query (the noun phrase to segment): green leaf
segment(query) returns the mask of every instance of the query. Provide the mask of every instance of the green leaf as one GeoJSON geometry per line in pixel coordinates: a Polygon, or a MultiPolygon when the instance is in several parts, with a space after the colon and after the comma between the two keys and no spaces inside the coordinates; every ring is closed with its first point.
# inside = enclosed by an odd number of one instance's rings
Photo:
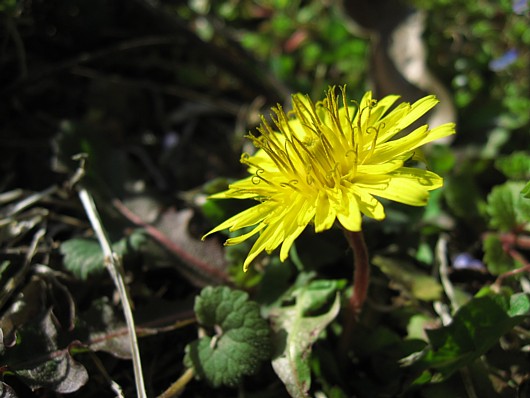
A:
{"type": "Polygon", "coordinates": [[[441,285],[431,276],[425,273],[408,263],[397,259],[379,256],[375,256],[371,262],[382,270],[389,278],[398,283],[406,290],[408,294],[417,299],[425,301],[429,301],[438,300],[441,296],[443,290],[441,285]]]}
{"type": "Polygon", "coordinates": [[[337,290],[342,287],[342,282],[322,280],[312,282],[292,293],[296,300],[296,304],[271,310],[270,319],[274,333],[273,338],[273,348],[274,352],[272,364],[275,371],[285,385],[291,397],[308,397],[308,393],[311,383],[311,375],[309,365],[309,358],[312,346],[319,337],[320,333],[334,320],[340,310],[340,299],[337,290]]]}
{"type": "Polygon", "coordinates": [[[522,196],[525,198],[530,199],[530,180],[525,186],[521,192],[522,196]]]}
{"type": "Polygon", "coordinates": [[[483,242],[484,255],[483,260],[487,267],[489,272],[494,275],[499,275],[514,269],[516,264],[512,257],[507,254],[504,250],[501,242],[497,236],[493,234],[488,234],[483,242]]]}
{"type": "Polygon", "coordinates": [[[510,182],[494,187],[488,196],[487,201],[487,212],[491,217],[489,221],[491,227],[496,228],[502,231],[509,231],[530,220],[530,200],[520,195],[524,188],[524,183],[518,182],[510,182]]]}
{"type": "Polygon", "coordinates": [[[73,273],[78,279],[86,280],[90,274],[101,272],[104,268],[103,255],[99,243],[94,239],[74,238],[62,243],[59,250],[64,257],[63,263],[65,268],[73,273]]]}
{"type": "Polygon", "coordinates": [[[456,215],[465,219],[469,219],[477,216],[479,206],[483,201],[483,196],[480,192],[477,185],[476,178],[470,173],[462,175],[456,176],[451,178],[447,178],[444,187],[444,194],[447,204],[452,212],[456,215]]]}
{"type": "MultiPolygon", "coordinates": [[[[78,278],[85,281],[90,275],[100,272],[104,269],[104,257],[100,246],[97,240],[84,238],[74,238],[62,243],[60,247],[60,253],[64,256],[63,263],[64,267],[71,272],[78,278]]],[[[145,241],[145,235],[139,230],[113,244],[112,248],[114,252],[121,256],[139,250],[145,241]]]]}
{"type": "Polygon", "coordinates": [[[256,373],[262,361],[270,358],[270,331],[266,321],[261,318],[258,304],[249,300],[246,292],[232,290],[227,287],[205,287],[196,299],[194,307],[199,324],[211,332],[212,336],[208,335],[187,345],[184,361],[187,367],[192,367],[199,378],[207,380],[212,386],[217,387],[222,385],[235,386],[239,383],[244,375],[251,375],[256,373]]]}
{"type": "MultiPolygon", "coordinates": [[[[530,296],[522,293],[513,295],[503,294],[494,294],[488,291],[484,296],[476,297],[461,308],[455,315],[452,321],[448,326],[433,330],[427,330],[430,345],[422,353],[416,363],[423,372],[421,382],[431,381],[443,381],[456,371],[470,364],[485,353],[498,342],[499,338],[508,332],[530,315],[530,296]],[[426,373],[431,377],[425,377],[426,373]]],[[[421,381],[417,378],[416,383],[421,381]]]]}
{"type": "Polygon", "coordinates": [[[496,168],[498,169],[510,179],[520,180],[524,180],[530,177],[530,156],[528,153],[520,151],[522,152],[516,152],[504,157],[499,158],[495,163],[496,168]]]}

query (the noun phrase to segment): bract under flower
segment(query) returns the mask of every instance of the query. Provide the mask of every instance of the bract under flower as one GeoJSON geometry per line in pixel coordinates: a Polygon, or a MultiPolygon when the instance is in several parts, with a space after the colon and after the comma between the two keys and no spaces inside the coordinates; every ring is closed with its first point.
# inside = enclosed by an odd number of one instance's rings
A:
{"type": "Polygon", "coordinates": [[[386,217],[383,206],[376,196],[414,206],[425,206],[430,191],[442,186],[443,181],[440,176],[427,170],[405,166],[405,162],[415,158],[422,159],[418,148],[431,141],[454,134],[454,124],[450,123],[431,129],[424,125],[403,136],[395,136],[410,126],[439,102],[434,96],[427,96],[411,104],[402,102],[389,111],[400,97],[388,96],[378,101],[372,99],[372,93],[368,91],[357,105],[348,102],[345,87],[341,87],[339,96],[335,87],[331,87],[324,100],[314,103],[306,96],[298,94],[292,96],[293,110],[286,114],[280,105],[273,109],[273,126],[263,116],[258,137],[249,136],[258,150],[253,156],[243,155],[240,161],[248,166],[249,177],[231,184],[227,191],[216,194],[212,198],[256,199],[258,204],[226,220],[206,235],[226,229],[232,231],[254,226],[250,232],[226,241],[227,245],[237,244],[254,235],[259,234],[244,263],[244,269],[263,251],[270,253],[281,245],[280,260],[285,260],[293,243],[310,222],[318,233],[330,229],[336,222],[349,231],[361,231],[362,214],[380,221],[386,217]]]}

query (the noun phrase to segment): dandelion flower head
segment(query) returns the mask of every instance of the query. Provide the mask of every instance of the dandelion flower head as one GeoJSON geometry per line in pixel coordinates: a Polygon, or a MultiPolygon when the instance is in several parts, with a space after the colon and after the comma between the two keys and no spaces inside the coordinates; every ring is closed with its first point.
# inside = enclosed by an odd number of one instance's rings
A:
{"type": "Polygon", "coordinates": [[[256,199],[256,205],[226,220],[206,235],[226,229],[233,231],[252,226],[250,232],[226,240],[226,245],[238,244],[255,235],[259,234],[244,263],[244,269],[263,251],[270,253],[281,245],[280,260],[285,260],[294,241],[311,222],[316,232],[321,232],[331,228],[336,222],[348,231],[361,231],[362,215],[378,220],[385,219],[384,205],[376,198],[384,198],[414,206],[424,206],[427,202],[429,192],[444,185],[442,178],[431,171],[406,165],[408,161],[422,159],[418,148],[427,143],[454,133],[454,124],[450,123],[431,129],[426,125],[416,128],[407,135],[396,138],[398,134],[415,122],[439,102],[434,96],[427,96],[411,104],[403,102],[391,109],[400,96],[387,96],[378,101],[372,99],[372,92],[367,92],[359,103],[348,102],[345,87],[331,87],[322,101],[314,103],[307,96],[296,94],[292,96],[292,111],[286,113],[279,104],[273,109],[272,124],[263,117],[257,136],[248,135],[258,150],[252,157],[244,153],[240,161],[248,166],[249,176],[230,185],[226,191],[213,195],[212,198],[256,199]]]}

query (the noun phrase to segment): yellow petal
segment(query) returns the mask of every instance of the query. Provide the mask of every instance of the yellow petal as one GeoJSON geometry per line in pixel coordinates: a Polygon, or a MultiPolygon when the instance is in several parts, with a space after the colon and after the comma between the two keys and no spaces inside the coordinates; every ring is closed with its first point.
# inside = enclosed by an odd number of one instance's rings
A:
{"type": "Polygon", "coordinates": [[[409,113],[401,119],[395,127],[401,130],[407,127],[416,121],[432,108],[439,102],[434,95],[430,95],[422,98],[418,100],[412,105],[409,113]]]}
{"type": "Polygon", "coordinates": [[[315,224],[315,232],[318,233],[331,228],[332,227],[336,217],[336,212],[332,206],[325,190],[319,192],[316,204],[314,224],[315,224]]]}
{"type": "Polygon", "coordinates": [[[229,246],[234,245],[241,243],[257,233],[267,226],[266,224],[262,222],[262,223],[257,226],[249,232],[245,234],[239,235],[240,236],[230,238],[226,240],[225,245],[229,246]]]}
{"type": "Polygon", "coordinates": [[[425,170],[410,168],[403,168],[386,176],[376,177],[357,184],[360,189],[363,189],[373,195],[413,206],[424,206],[427,202],[429,191],[443,186],[443,179],[436,174],[425,170]]]}
{"type": "Polygon", "coordinates": [[[361,231],[361,215],[357,201],[356,196],[352,195],[349,196],[347,192],[343,192],[343,196],[342,200],[343,206],[343,210],[337,213],[337,218],[341,225],[346,229],[352,231],[361,231]]]}
{"type": "Polygon", "coordinates": [[[210,231],[202,237],[203,241],[208,235],[226,229],[230,229],[231,231],[243,228],[249,226],[254,225],[261,221],[268,215],[270,215],[272,209],[270,202],[266,202],[250,208],[242,212],[235,215],[222,223],[210,231]]]}
{"type": "Polygon", "coordinates": [[[405,153],[410,152],[417,148],[428,133],[428,126],[423,125],[404,137],[381,144],[377,146],[369,160],[370,163],[376,163],[374,164],[382,163],[395,158],[405,153]]]}
{"type": "Polygon", "coordinates": [[[303,232],[307,225],[314,216],[314,208],[308,202],[304,202],[298,211],[296,223],[292,223],[288,225],[286,229],[285,238],[282,244],[280,252],[280,259],[283,263],[288,256],[289,251],[296,238],[303,232]]]}

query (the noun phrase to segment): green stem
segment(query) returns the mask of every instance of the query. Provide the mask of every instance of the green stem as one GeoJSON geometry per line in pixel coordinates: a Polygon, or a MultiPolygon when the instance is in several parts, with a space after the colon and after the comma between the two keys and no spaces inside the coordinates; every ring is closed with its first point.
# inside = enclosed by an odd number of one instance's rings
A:
{"type": "Polygon", "coordinates": [[[353,291],[348,304],[348,309],[345,315],[345,323],[340,346],[342,351],[345,353],[350,344],[351,338],[354,328],[362,309],[367,296],[369,284],[370,273],[368,252],[362,231],[357,232],[345,230],[344,233],[349,244],[353,251],[354,257],[353,291]]]}
{"type": "Polygon", "coordinates": [[[182,375],[178,380],[171,385],[168,389],[158,396],[158,398],[170,398],[179,396],[183,391],[185,387],[192,379],[194,375],[193,369],[189,368],[182,375]]]}

